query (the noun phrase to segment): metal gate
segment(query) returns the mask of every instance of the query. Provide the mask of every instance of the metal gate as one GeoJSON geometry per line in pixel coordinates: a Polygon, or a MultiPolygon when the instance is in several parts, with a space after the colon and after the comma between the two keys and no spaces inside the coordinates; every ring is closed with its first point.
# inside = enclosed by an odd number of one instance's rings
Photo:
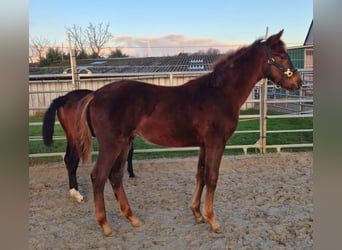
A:
{"type": "MultiPolygon", "coordinates": [[[[261,95],[262,82],[257,83],[243,107],[244,109],[253,108],[259,108],[264,101],[267,105],[267,110],[273,110],[280,111],[284,114],[278,115],[271,115],[259,113],[255,115],[240,115],[240,122],[249,119],[267,120],[283,118],[298,118],[313,117],[313,70],[299,70],[304,81],[303,88],[298,92],[291,94],[283,90],[277,89],[271,84],[267,84],[267,94],[261,95]]],[[[178,72],[176,73],[161,73],[131,74],[121,75],[123,74],[106,75],[101,78],[94,78],[80,79],[80,87],[94,90],[101,87],[110,82],[125,79],[136,79],[159,85],[173,86],[180,85],[207,72],[178,72]]],[[[29,109],[30,115],[44,112],[54,98],[63,95],[72,90],[71,80],[39,80],[30,81],[29,96],[30,104],[29,109]]],[[[280,130],[267,130],[267,126],[260,126],[259,130],[255,130],[235,131],[235,134],[260,133],[259,139],[255,143],[246,145],[227,145],[226,149],[241,149],[245,155],[249,149],[253,148],[262,152],[272,148],[279,152],[285,148],[313,148],[313,143],[284,144],[274,145],[269,145],[261,143],[264,136],[267,141],[267,134],[284,133],[296,133],[313,132],[313,128],[305,129],[300,128],[293,130],[284,129],[280,130]]],[[[136,153],[198,150],[198,147],[185,147],[183,148],[172,148],[138,149],[134,151],[136,153]]],[[[30,153],[28,157],[64,156],[64,152],[42,153],[30,153]]],[[[42,136],[29,136],[29,142],[38,141],[42,141],[42,136]]],[[[30,122],[28,126],[41,126],[42,122],[30,122]]],[[[65,136],[55,136],[53,140],[65,140],[65,136]]],[[[95,150],[94,154],[98,154],[95,150]]]]}

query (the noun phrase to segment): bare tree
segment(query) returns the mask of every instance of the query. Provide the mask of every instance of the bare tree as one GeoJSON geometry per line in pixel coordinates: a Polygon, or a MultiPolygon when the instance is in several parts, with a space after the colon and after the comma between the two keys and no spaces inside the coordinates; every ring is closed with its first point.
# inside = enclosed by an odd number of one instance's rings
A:
{"type": "Polygon", "coordinates": [[[41,37],[37,38],[33,38],[31,39],[31,43],[34,49],[35,49],[38,56],[40,62],[43,57],[44,50],[48,47],[50,43],[49,42],[47,39],[41,37]]]}
{"type": "Polygon", "coordinates": [[[209,48],[206,53],[208,55],[219,55],[220,54],[220,50],[215,48],[209,48]]]}
{"type": "Polygon", "coordinates": [[[104,46],[109,40],[112,35],[109,31],[109,23],[105,25],[102,23],[95,25],[90,22],[89,25],[86,30],[87,38],[89,46],[92,52],[92,56],[97,57],[100,55],[101,51],[104,47],[104,46]]]}
{"type": "Polygon", "coordinates": [[[194,53],[196,55],[218,55],[220,54],[220,50],[214,48],[210,48],[206,51],[202,50],[200,50],[194,53]]]}
{"type": "Polygon", "coordinates": [[[87,38],[81,26],[75,24],[71,27],[65,27],[65,28],[68,34],[69,32],[71,37],[72,42],[76,48],[78,54],[83,53],[85,53],[85,47],[87,38]]]}

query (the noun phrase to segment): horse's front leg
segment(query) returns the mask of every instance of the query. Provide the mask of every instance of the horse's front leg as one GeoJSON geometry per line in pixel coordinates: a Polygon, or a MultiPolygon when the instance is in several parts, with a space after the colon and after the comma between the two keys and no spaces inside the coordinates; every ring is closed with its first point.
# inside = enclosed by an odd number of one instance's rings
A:
{"type": "Polygon", "coordinates": [[[204,218],[208,221],[211,227],[214,232],[220,232],[220,224],[216,220],[214,214],[213,207],[214,195],[216,188],[217,183],[219,174],[219,168],[222,156],[224,151],[225,145],[212,144],[206,147],[205,158],[205,171],[204,182],[206,186],[206,192],[204,200],[203,214],[204,218]]]}
{"type": "Polygon", "coordinates": [[[195,217],[196,223],[200,223],[204,222],[200,209],[201,198],[203,190],[204,184],[204,177],[205,157],[205,150],[203,146],[200,147],[199,156],[197,169],[196,180],[196,184],[195,189],[192,200],[191,209],[195,217]]]}

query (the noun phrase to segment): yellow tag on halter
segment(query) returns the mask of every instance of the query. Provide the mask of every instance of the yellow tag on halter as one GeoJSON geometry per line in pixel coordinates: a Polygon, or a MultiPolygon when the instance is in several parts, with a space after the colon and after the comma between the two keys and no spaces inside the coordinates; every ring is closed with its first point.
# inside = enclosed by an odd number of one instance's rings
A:
{"type": "Polygon", "coordinates": [[[293,72],[289,69],[287,69],[284,73],[284,75],[288,76],[286,77],[291,77],[293,74],[293,72]]]}

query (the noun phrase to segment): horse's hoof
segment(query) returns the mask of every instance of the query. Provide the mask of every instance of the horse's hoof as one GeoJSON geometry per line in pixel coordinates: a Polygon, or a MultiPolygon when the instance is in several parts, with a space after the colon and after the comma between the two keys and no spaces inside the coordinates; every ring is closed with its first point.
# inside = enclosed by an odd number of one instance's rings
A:
{"type": "Polygon", "coordinates": [[[82,196],[77,198],[76,197],[77,202],[82,203],[84,201],[84,197],[82,196]]]}
{"type": "Polygon", "coordinates": [[[135,227],[140,227],[142,224],[142,222],[138,219],[135,220],[130,223],[135,227]]]}
{"type": "Polygon", "coordinates": [[[104,235],[107,237],[112,235],[113,233],[112,229],[109,227],[108,228],[104,228],[103,231],[104,231],[104,235]]]}
{"type": "Polygon", "coordinates": [[[131,174],[130,173],[129,178],[135,178],[135,174],[131,174]]]}
{"type": "Polygon", "coordinates": [[[113,233],[113,231],[111,230],[104,232],[104,236],[108,237],[112,235],[113,233]]]}
{"type": "Polygon", "coordinates": [[[195,218],[197,224],[200,224],[205,222],[204,218],[201,216],[202,217],[195,218]]]}
{"type": "Polygon", "coordinates": [[[218,234],[223,232],[222,228],[218,225],[219,226],[212,227],[212,230],[213,232],[218,234]]]}

